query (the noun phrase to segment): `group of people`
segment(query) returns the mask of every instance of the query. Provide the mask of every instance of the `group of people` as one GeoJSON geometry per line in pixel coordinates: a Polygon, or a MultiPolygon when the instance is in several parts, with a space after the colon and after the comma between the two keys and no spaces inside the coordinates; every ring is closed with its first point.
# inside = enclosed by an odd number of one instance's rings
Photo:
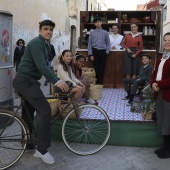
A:
{"type": "Polygon", "coordinates": [[[143,46],[143,43],[142,38],[138,33],[138,26],[135,22],[130,25],[131,31],[131,33],[126,34],[123,38],[123,36],[119,34],[119,27],[117,24],[113,24],[112,27],[112,32],[109,36],[108,32],[102,29],[102,21],[100,17],[96,17],[94,20],[94,24],[96,28],[96,29],[90,32],[88,43],[88,54],[93,62],[93,65],[96,72],[97,84],[102,84],[102,83],[107,56],[109,54],[110,50],[119,50],[124,48],[125,50],[124,55],[124,59],[123,74],[125,74],[127,79],[128,78],[134,78],[134,80],[139,73],[140,68],[139,59],[139,55],[142,50],[143,46]]]}
{"type": "MultiPolygon", "coordinates": [[[[26,105],[31,115],[32,119],[34,119],[34,111],[37,112],[36,120],[37,136],[37,147],[34,156],[40,158],[45,162],[49,164],[54,163],[54,159],[48,151],[48,149],[51,145],[50,120],[51,122],[51,109],[40,87],[40,83],[38,81],[44,75],[48,81],[54,84],[54,88],[59,88],[64,92],[68,92],[69,88],[65,81],[70,81],[73,85],[72,91],[75,95],[75,99],[78,100],[83,94],[85,97],[87,102],[93,104],[97,104],[97,102],[90,99],[88,92],[89,83],[86,78],[82,76],[81,67],[84,65],[85,57],[81,55],[76,55],[75,63],[73,63],[73,58],[70,50],[64,50],[60,58],[60,63],[57,72],[57,76],[53,71],[49,69],[47,65],[50,51],[51,51],[50,40],[52,37],[55,26],[54,22],[50,20],[45,20],[39,23],[39,36],[29,42],[26,47],[20,63],[17,69],[16,75],[13,81],[13,86],[16,91],[25,98],[27,102],[26,105]]],[[[155,151],[159,158],[170,158],[170,82],[170,33],[166,33],[164,37],[163,44],[165,53],[158,58],[156,65],[151,77],[151,85],[155,93],[157,119],[158,129],[164,137],[164,147],[155,151]]],[[[138,35],[137,30],[138,28],[136,24],[131,24],[131,28],[132,32],[124,37],[122,44],[122,46],[126,49],[124,57],[128,57],[127,62],[128,68],[124,67],[124,73],[126,77],[123,81],[127,94],[126,99],[130,99],[128,103],[132,101],[136,91],[136,87],[150,78],[152,67],[150,64],[151,56],[145,54],[141,56],[144,66],[141,66],[140,71],[138,66],[139,54],[142,49],[142,38],[138,35]],[[133,87],[131,91],[127,85],[129,84],[133,82],[133,87]]],[[[120,43],[116,43],[111,47],[112,41],[106,31],[101,28],[102,22],[100,18],[94,18],[94,24],[97,28],[89,34],[88,53],[93,62],[97,77],[97,83],[101,85],[104,72],[104,68],[107,56],[111,48],[115,49],[120,48],[120,43]]],[[[30,128],[28,120],[24,108],[22,110],[22,116],[30,128]]],[[[112,29],[118,30],[118,28],[115,24],[112,29]]],[[[120,36],[112,36],[113,39],[120,36]]],[[[20,49],[22,47],[16,47],[20,49]]]]}

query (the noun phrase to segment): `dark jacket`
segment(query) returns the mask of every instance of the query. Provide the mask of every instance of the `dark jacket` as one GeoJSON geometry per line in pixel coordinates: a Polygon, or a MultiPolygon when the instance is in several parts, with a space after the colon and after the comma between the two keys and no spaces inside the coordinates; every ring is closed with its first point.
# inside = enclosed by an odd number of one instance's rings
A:
{"type": "Polygon", "coordinates": [[[150,64],[144,68],[144,66],[141,66],[140,69],[139,75],[136,77],[141,79],[139,80],[146,81],[144,82],[149,81],[150,81],[150,79],[151,73],[153,68],[151,64],[150,64]]]}
{"type": "Polygon", "coordinates": [[[15,65],[16,61],[20,63],[21,58],[23,55],[25,50],[25,46],[22,46],[22,48],[20,50],[19,47],[16,47],[14,53],[14,58],[13,59],[15,65]]]}
{"type": "Polygon", "coordinates": [[[49,56],[51,48],[50,46],[40,34],[39,36],[30,41],[26,47],[25,50],[24,54],[22,58],[18,69],[17,74],[18,75],[28,76],[33,78],[37,80],[40,80],[43,74],[50,82],[52,82],[54,85],[59,79],[47,66],[49,56]]]}
{"type": "Polygon", "coordinates": [[[50,45],[51,47],[51,51],[49,57],[49,61],[52,61],[55,55],[56,55],[54,47],[51,43],[50,45]]]}
{"type": "MultiPolygon", "coordinates": [[[[158,68],[162,58],[162,56],[161,56],[159,57],[158,57],[155,68],[152,75],[151,80],[151,87],[152,85],[152,84],[156,82],[157,83],[158,83],[158,86],[160,89],[161,90],[163,99],[169,102],[170,102],[170,58],[167,59],[164,64],[162,72],[162,80],[157,82],[156,81],[157,71],[158,73],[158,68]]],[[[154,94],[155,100],[158,96],[158,92],[154,92],[154,94]]]]}
{"type": "Polygon", "coordinates": [[[74,64],[74,71],[75,77],[79,79],[82,75],[82,69],[77,67],[75,63],[74,64]]]}

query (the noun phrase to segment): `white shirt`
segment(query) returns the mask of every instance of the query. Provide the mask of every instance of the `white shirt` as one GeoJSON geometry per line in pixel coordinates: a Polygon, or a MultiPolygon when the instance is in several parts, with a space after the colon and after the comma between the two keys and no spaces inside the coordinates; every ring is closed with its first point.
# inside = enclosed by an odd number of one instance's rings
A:
{"type": "Polygon", "coordinates": [[[164,64],[166,61],[170,56],[166,57],[168,58],[162,58],[160,63],[158,67],[158,73],[157,71],[156,81],[158,81],[162,80],[162,73],[164,64]]]}
{"type": "Polygon", "coordinates": [[[111,50],[113,46],[117,49],[115,50],[118,50],[123,47],[120,45],[123,38],[123,36],[119,34],[114,35],[116,34],[113,34],[109,35],[110,40],[110,44],[111,50]]]}

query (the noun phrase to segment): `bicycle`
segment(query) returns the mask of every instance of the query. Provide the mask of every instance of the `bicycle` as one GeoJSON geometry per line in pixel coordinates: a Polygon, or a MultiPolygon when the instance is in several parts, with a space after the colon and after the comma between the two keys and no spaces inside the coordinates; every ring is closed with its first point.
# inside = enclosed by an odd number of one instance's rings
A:
{"type": "MultiPolygon", "coordinates": [[[[56,115],[52,117],[51,122],[52,126],[61,116],[67,108],[72,106],[72,108],[67,114],[63,121],[62,130],[62,137],[65,144],[71,151],[77,154],[82,155],[88,155],[96,153],[104,147],[108,140],[110,135],[110,124],[109,119],[106,113],[103,109],[98,106],[89,104],[85,104],[79,105],[74,101],[74,95],[70,93],[66,94],[62,93],[62,94],[56,96],[50,97],[45,97],[48,99],[59,99],[60,101],[64,99],[67,100],[67,104],[59,111],[58,111],[56,115]]],[[[5,106],[1,105],[0,108],[0,165],[0,169],[5,169],[11,166],[15,163],[21,158],[24,153],[26,149],[27,144],[33,141],[36,142],[36,133],[34,133],[33,138],[30,134],[27,126],[23,119],[18,115],[18,111],[24,104],[25,99],[21,96],[21,103],[17,106],[13,106],[7,105],[5,106]],[[16,108],[16,111],[5,110],[11,108],[16,108]]],[[[32,122],[33,129],[36,131],[34,124],[32,122]]]]}

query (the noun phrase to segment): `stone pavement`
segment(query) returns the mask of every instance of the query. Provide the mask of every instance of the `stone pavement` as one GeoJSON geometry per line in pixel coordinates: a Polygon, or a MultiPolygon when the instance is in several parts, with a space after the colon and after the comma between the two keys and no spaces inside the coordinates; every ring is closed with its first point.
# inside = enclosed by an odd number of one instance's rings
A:
{"type": "MultiPolygon", "coordinates": [[[[55,163],[51,165],[46,164],[38,158],[33,157],[34,151],[26,151],[20,160],[16,164],[9,168],[9,170],[65,170],[170,170],[170,159],[159,159],[154,153],[155,148],[132,147],[120,146],[116,146],[106,145],[102,150],[95,154],[88,156],[80,156],[73,153],[65,146],[63,142],[57,141],[52,141],[52,147],[48,150],[53,155],[55,159],[55,163]]],[[[41,80],[42,85],[42,89],[45,95],[49,95],[49,86],[44,86],[45,79],[43,77],[41,80]]],[[[15,102],[18,102],[17,99],[15,99],[15,102]]]]}

